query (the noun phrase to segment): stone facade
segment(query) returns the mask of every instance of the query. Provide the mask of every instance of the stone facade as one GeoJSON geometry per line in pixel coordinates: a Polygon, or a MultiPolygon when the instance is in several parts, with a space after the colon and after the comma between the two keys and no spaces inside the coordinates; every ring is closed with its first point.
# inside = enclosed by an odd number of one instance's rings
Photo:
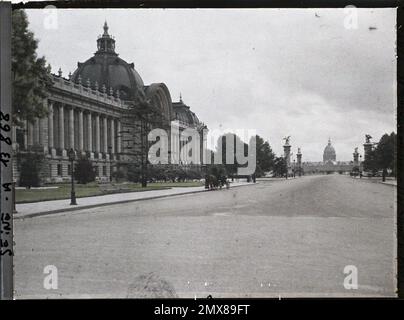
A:
{"type": "MultiPolygon", "coordinates": [[[[111,172],[117,169],[117,164],[122,153],[121,124],[121,114],[127,108],[121,100],[105,93],[95,91],[59,76],[52,75],[54,84],[45,103],[48,114],[47,118],[36,119],[34,123],[25,122],[23,127],[14,128],[15,135],[14,144],[15,153],[34,152],[43,152],[48,166],[45,182],[61,182],[69,179],[70,164],[68,160],[67,151],[73,148],[78,156],[82,155],[88,157],[97,169],[99,177],[106,179],[110,176],[111,172]]],[[[16,181],[19,176],[16,164],[14,170],[16,181]]]]}
{"type": "MultiPolygon", "coordinates": [[[[72,147],[78,156],[84,156],[91,160],[96,169],[98,179],[110,181],[111,173],[118,170],[124,170],[128,163],[138,163],[139,159],[137,155],[141,144],[140,120],[128,118],[129,108],[139,108],[142,101],[147,101],[149,107],[160,111],[164,127],[169,128],[171,123],[177,123],[180,131],[190,127],[202,126],[195,114],[188,109],[175,113],[168,88],[162,83],[157,83],[146,86],[134,68],[134,63],[130,64],[119,58],[115,51],[115,39],[108,34],[108,26],[104,24],[104,34],[97,39],[98,52],[84,63],[78,63],[78,69],[68,78],[63,77],[60,69],[58,75],[52,75],[53,85],[44,103],[48,114],[45,118],[37,119],[32,123],[25,121],[23,127],[13,127],[13,147],[16,156],[29,152],[39,152],[44,154],[44,182],[61,182],[70,180],[70,164],[67,153],[72,147]]],[[[14,177],[18,182],[19,176],[17,163],[13,161],[14,177]]],[[[182,100],[176,105],[183,104],[182,100]]]]}

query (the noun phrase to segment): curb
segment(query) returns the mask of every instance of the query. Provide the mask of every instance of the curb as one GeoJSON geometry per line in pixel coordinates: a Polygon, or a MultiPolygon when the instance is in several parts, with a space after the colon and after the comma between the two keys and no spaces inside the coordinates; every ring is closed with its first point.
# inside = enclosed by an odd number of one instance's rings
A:
{"type": "Polygon", "coordinates": [[[359,179],[361,178],[353,178],[351,179],[356,180],[363,181],[369,183],[376,183],[390,186],[394,187],[397,187],[397,184],[393,184],[384,182],[380,180],[373,180],[366,178],[368,177],[362,177],[364,178],[359,179]]]}
{"type": "MultiPolygon", "coordinates": [[[[164,198],[176,196],[206,192],[213,191],[211,190],[201,189],[203,190],[180,192],[182,193],[164,195],[156,196],[152,196],[144,198],[134,199],[120,200],[111,202],[107,202],[89,205],[85,205],[77,207],[70,207],[62,209],[57,209],[48,211],[38,212],[23,214],[14,214],[13,219],[18,220],[27,218],[31,218],[39,216],[48,215],[65,212],[75,211],[88,209],[97,207],[134,202],[164,198]]],[[[252,184],[247,184],[234,186],[229,189],[234,188],[255,185],[259,183],[250,183],[252,184]]]]}
{"type": "Polygon", "coordinates": [[[389,185],[390,186],[397,187],[397,185],[383,182],[378,182],[384,185],[389,185]]]}

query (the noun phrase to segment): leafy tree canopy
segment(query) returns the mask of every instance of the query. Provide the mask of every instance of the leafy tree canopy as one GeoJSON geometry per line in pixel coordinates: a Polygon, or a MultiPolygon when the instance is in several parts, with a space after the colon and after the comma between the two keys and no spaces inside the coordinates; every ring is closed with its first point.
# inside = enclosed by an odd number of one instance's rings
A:
{"type": "Polygon", "coordinates": [[[384,134],[381,138],[375,150],[376,154],[376,159],[378,167],[382,169],[388,169],[386,168],[395,169],[396,147],[396,135],[393,131],[390,135],[384,134]]]}
{"type": "MultiPolygon", "coordinates": [[[[222,158],[222,162],[225,166],[226,171],[230,175],[236,175],[237,169],[240,165],[242,166],[245,164],[239,164],[236,157],[236,145],[243,146],[244,155],[247,156],[249,151],[249,144],[242,141],[240,137],[233,133],[227,133],[218,138],[217,147],[217,153],[221,150],[222,158]],[[233,160],[232,164],[226,157],[227,150],[229,142],[233,142],[233,150],[229,149],[229,152],[233,152],[233,160]]],[[[262,176],[266,172],[272,170],[274,163],[275,155],[272,150],[268,142],[258,135],[255,136],[256,144],[256,170],[255,172],[256,176],[262,176]]]]}
{"type": "Polygon", "coordinates": [[[34,187],[39,187],[42,183],[40,175],[41,169],[42,164],[44,160],[43,154],[33,153],[25,153],[19,155],[18,162],[19,170],[20,172],[19,185],[25,187],[29,188],[34,187]]]}
{"type": "Polygon", "coordinates": [[[377,172],[378,170],[391,169],[394,176],[396,173],[396,160],[397,156],[396,143],[396,135],[393,131],[391,134],[384,134],[379,141],[377,145],[368,155],[364,162],[364,169],[367,171],[377,172]]]}
{"type": "Polygon", "coordinates": [[[28,28],[28,21],[26,13],[22,10],[14,10],[12,16],[12,72],[13,76],[12,85],[12,97],[14,120],[15,124],[20,124],[19,121],[26,120],[33,122],[36,117],[43,117],[48,113],[43,101],[47,96],[48,91],[52,84],[50,72],[51,70],[50,65],[46,66],[46,61],[44,57],[38,58],[36,53],[38,42],[34,37],[34,35],[28,28]]]}
{"type": "Polygon", "coordinates": [[[265,173],[263,172],[271,171],[273,168],[275,159],[275,155],[272,150],[268,142],[269,141],[264,141],[264,139],[258,135],[256,135],[256,159],[257,163],[256,168],[256,176],[261,176],[265,173]]]}
{"type": "Polygon", "coordinates": [[[84,184],[95,181],[96,173],[95,167],[93,165],[91,161],[85,158],[81,158],[76,162],[74,172],[74,177],[80,184],[84,184]]]}
{"type": "Polygon", "coordinates": [[[287,166],[286,161],[284,157],[276,157],[274,160],[273,173],[275,177],[282,177],[286,175],[287,171],[287,166]]]}

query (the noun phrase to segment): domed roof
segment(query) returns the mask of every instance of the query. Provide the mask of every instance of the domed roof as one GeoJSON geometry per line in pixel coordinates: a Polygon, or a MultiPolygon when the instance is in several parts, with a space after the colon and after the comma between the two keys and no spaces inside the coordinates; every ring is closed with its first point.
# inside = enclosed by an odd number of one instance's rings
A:
{"type": "Polygon", "coordinates": [[[329,138],[328,143],[324,150],[323,156],[323,160],[324,162],[331,161],[336,161],[336,152],[334,148],[331,144],[331,140],[329,138]]]}
{"type": "Polygon", "coordinates": [[[97,45],[98,49],[94,56],[83,63],[78,62],[78,67],[70,79],[77,83],[81,82],[84,86],[89,83],[92,88],[98,87],[102,91],[104,85],[107,92],[109,92],[111,87],[115,95],[118,89],[121,100],[133,100],[136,94],[140,93],[144,94],[143,90],[144,84],[142,79],[135,69],[133,63],[128,63],[124,60],[118,57],[118,55],[115,51],[115,39],[108,34],[108,27],[105,21],[103,35],[97,39],[97,45]]]}
{"type": "Polygon", "coordinates": [[[172,104],[174,111],[174,119],[179,121],[185,124],[190,127],[195,127],[199,125],[200,124],[200,120],[198,118],[195,113],[190,110],[190,107],[185,104],[184,103],[181,96],[180,97],[180,101],[178,102],[173,102],[172,104]]]}

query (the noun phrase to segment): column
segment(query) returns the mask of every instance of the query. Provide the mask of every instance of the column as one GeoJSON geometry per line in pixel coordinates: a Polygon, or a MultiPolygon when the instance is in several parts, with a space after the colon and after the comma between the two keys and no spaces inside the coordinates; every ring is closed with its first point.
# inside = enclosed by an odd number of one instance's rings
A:
{"type": "Polygon", "coordinates": [[[35,118],[35,120],[33,126],[33,144],[36,145],[40,143],[40,137],[39,139],[40,133],[39,122],[39,118],[35,118]]]}
{"type": "Polygon", "coordinates": [[[80,151],[84,151],[84,136],[83,119],[83,111],[81,110],[79,110],[78,113],[79,130],[78,137],[79,135],[78,147],[80,151]]]}
{"type": "Polygon", "coordinates": [[[359,166],[359,157],[358,148],[355,148],[353,155],[353,158],[354,166],[359,166]]]}
{"type": "Polygon", "coordinates": [[[366,171],[370,170],[368,163],[368,160],[370,156],[373,149],[373,145],[370,141],[370,139],[368,139],[364,145],[363,143],[364,149],[364,157],[363,166],[363,170],[366,171]]]}
{"type": "Polygon", "coordinates": [[[95,152],[100,152],[100,121],[99,116],[97,113],[95,116],[95,152]]]}
{"type": "Polygon", "coordinates": [[[44,138],[45,125],[44,124],[45,118],[40,118],[39,121],[39,143],[41,146],[45,146],[45,142],[46,140],[44,138]]]}
{"type": "Polygon", "coordinates": [[[24,148],[26,151],[28,144],[28,121],[26,120],[25,119],[23,127],[24,135],[24,148]]]}
{"type": "Polygon", "coordinates": [[[33,124],[32,123],[28,121],[27,123],[28,131],[28,145],[31,146],[34,144],[33,136],[34,136],[33,124]]]}
{"type": "Polygon", "coordinates": [[[49,153],[49,151],[47,135],[48,128],[47,123],[47,118],[44,117],[39,119],[39,144],[45,155],[49,153]]]}
{"type": "Polygon", "coordinates": [[[302,155],[301,150],[302,149],[298,148],[297,159],[297,165],[298,175],[301,176],[302,174],[302,155]]]}
{"type": "Polygon", "coordinates": [[[91,113],[88,113],[87,116],[87,143],[88,141],[87,150],[90,152],[92,152],[92,122],[91,113]]]}
{"type": "Polygon", "coordinates": [[[111,154],[115,154],[115,125],[115,120],[112,118],[110,121],[110,131],[111,147],[111,154]]]}
{"type": "Polygon", "coordinates": [[[283,145],[284,151],[284,160],[285,158],[287,170],[286,177],[287,178],[290,173],[291,175],[291,170],[290,155],[291,145],[289,145],[289,141],[290,140],[286,139],[286,142],[284,146],[283,145]]]}
{"type": "Polygon", "coordinates": [[[103,151],[106,155],[108,152],[108,125],[107,118],[105,115],[103,118],[103,151]]]}
{"type": "Polygon", "coordinates": [[[50,102],[49,101],[48,108],[48,142],[49,148],[54,148],[54,134],[53,129],[54,131],[53,118],[53,104],[50,102]]]}
{"type": "Polygon", "coordinates": [[[73,148],[74,149],[74,113],[74,109],[72,106],[69,110],[69,148],[73,148]]]}
{"type": "Polygon", "coordinates": [[[298,148],[297,159],[297,164],[300,169],[301,166],[302,154],[300,148],[298,148]]]}
{"type": "Polygon", "coordinates": [[[117,153],[121,153],[121,138],[122,134],[121,129],[122,131],[121,127],[121,123],[120,120],[117,120],[117,153]]]}
{"type": "Polygon", "coordinates": [[[60,105],[59,108],[58,112],[59,118],[59,146],[61,150],[65,149],[64,140],[64,109],[63,105],[60,105]]]}

